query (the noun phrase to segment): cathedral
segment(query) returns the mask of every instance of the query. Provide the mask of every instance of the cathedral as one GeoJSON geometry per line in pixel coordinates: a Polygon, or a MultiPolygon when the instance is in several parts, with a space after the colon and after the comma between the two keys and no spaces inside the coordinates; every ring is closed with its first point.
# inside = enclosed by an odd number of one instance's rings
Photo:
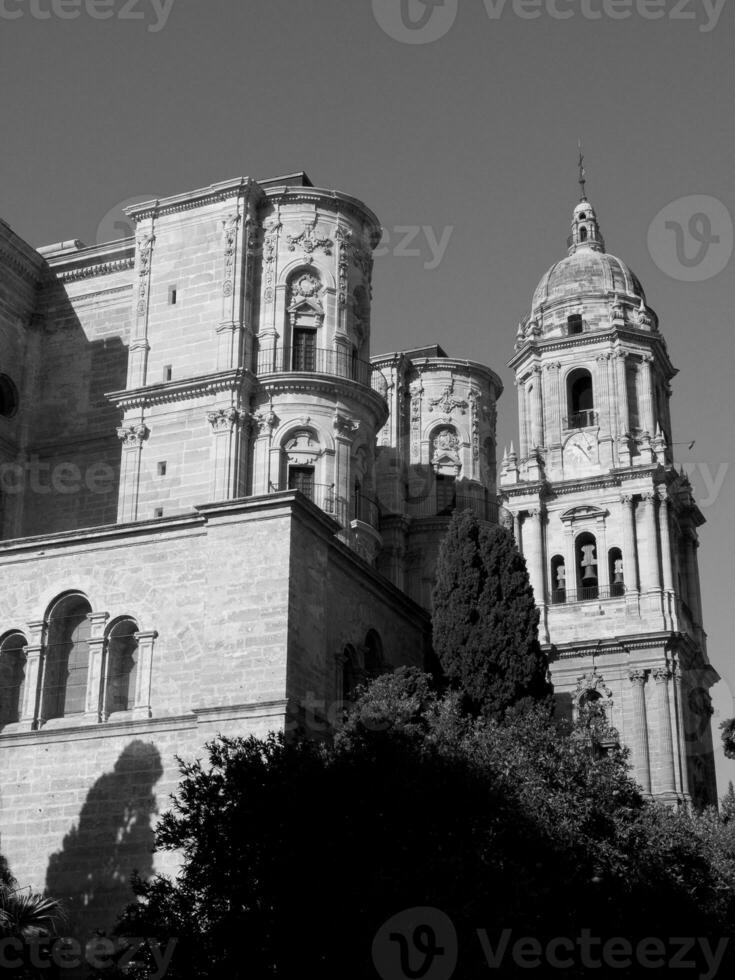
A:
{"type": "MultiPolygon", "coordinates": [[[[708,690],[718,678],[707,658],[697,567],[697,528],[703,521],[686,478],[674,467],[669,407],[674,370],[655,314],[635,274],[606,250],[595,211],[584,195],[574,210],[567,254],[542,277],[517,335],[511,364],[518,392],[520,431],[496,473],[496,406],[504,386],[494,370],[438,346],[374,355],[370,348],[373,254],[382,234],[377,217],[349,194],[317,188],[299,173],[266,180],[237,179],[126,209],[135,236],[87,248],[76,239],[35,250],[0,220],[0,473],[2,537],[0,541],[0,847],[18,880],[65,900],[77,931],[108,927],[129,897],[129,874],[153,872],[152,825],[179,781],[176,757],[195,758],[214,735],[264,734],[301,725],[326,732],[360,680],[401,664],[426,665],[430,654],[431,592],[438,549],[452,512],[469,507],[482,521],[505,524],[525,556],[560,711],[572,717],[591,700],[604,710],[645,792],[668,802],[703,804],[716,801],[708,690]]],[[[158,855],[155,870],[174,870],[158,855]]]]}

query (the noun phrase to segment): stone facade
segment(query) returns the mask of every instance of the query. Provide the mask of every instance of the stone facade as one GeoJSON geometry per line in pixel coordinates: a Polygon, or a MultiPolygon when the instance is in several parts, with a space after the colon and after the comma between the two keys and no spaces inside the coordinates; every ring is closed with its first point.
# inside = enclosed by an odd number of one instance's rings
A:
{"type": "Polygon", "coordinates": [[[702,519],[686,482],[673,468],[667,398],[674,370],[636,277],[606,253],[590,206],[575,210],[573,254],[544,277],[519,336],[514,362],[521,406],[521,441],[503,458],[501,508],[497,496],[495,433],[500,378],[484,365],[448,356],[439,346],[370,357],[372,253],[381,235],[377,218],[360,201],[295,175],[263,181],[239,179],[128,209],[135,237],[90,248],[72,240],[36,252],[0,221],[0,498],[0,847],[20,881],[67,899],[76,931],[108,926],[129,895],[128,874],[153,871],[152,824],[178,782],[175,755],[195,757],[213,735],[289,731],[298,725],[321,737],[360,680],[400,664],[426,665],[429,650],[431,593],[438,547],[454,509],[468,506],[484,520],[512,525],[527,560],[561,701],[573,712],[585,698],[601,698],[623,740],[631,746],[643,787],[670,799],[711,800],[714,789],[706,689],[716,678],[706,659],[696,568],[696,529],[702,519]]]}
{"type": "Polygon", "coordinates": [[[501,492],[526,561],[541,615],[541,635],[553,659],[552,676],[557,695],[573,714],[583,698],[600,698],[623,743],[630,747],[638,779],[645,790],[666,799],[716,803],[708,689],[719,678],[707,660],[697,563],[697,527],[704,523],[686,478],[674,467],[669,406],[673,369],[655,312],[648,307],[642,285],[623,262],[606,252],[593,206],[584,198],[574,210],[568,257],[553,265],[534,293],[531,311],[518,330],[513,367],[518,391],[520,430],[518,452],[512,445],[502,461],[501,492]]]}
{"type": "Polygon", "coordinates": [[[75,240],[36,251],[0,224],[0,336],[5,347],[0,392],[0,460],[3,495],[0,619],[0,845],[18,879],[68,900],[76,930],[107,926],[129,896],[130,870],[151,871],[152,816],[163,809],[177,781],[176,755],[195,756],[215,733],[263,734],[300,725],[319,737],[339,717],[340,707],[359,679],[402,663],[426,664],[430,623],[425,611],[372,567],[382,545],[374,486],[376,435],[388,419],[388,407],[369,361],[372,251],[381,233],[376,217],[350,196],[314,188],[303,174],[271,181],[237,180],[132,208],[135,238],[88,249],[75,240]]]}

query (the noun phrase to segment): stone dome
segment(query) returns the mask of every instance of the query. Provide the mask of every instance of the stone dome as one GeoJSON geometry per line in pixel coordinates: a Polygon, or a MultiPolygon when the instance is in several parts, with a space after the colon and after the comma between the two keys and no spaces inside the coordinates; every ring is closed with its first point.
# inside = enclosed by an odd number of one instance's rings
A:
{"type": "Polygon", "coordinates": [[[645,302],[645,295],[640,281],[624,262],[607,252],[594,208],[584,197],[574,208],[572,219],[572,233],[568,241],[569,254],[550,268],[541,279],[535,291],[532,302],[533,313],[543,306],[552,306],[556,303],[587,295],[597,297],[617,294],[622,298],[626,297],[645,302]]]}
{"type": "Polygon", "coordinates": [[[618,294],[622,297],[634,297],[645,301],[645,295],[639,279],[622,260],[608,253],[580,246],[570,255],[553,265],[541,279],[534,293],[531,307],[534,311],[541,307],[582,295],[618,294]]]}

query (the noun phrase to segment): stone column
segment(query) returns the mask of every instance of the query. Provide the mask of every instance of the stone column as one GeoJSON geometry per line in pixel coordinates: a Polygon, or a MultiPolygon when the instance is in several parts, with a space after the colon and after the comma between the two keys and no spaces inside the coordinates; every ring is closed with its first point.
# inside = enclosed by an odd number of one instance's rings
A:
{"type": "Polygon", "coordinates": [[[149,435],[149,431],[142,420],[135,422],[127,422],[117,429],[117,434],[122,442],[122,452],[118,509],[118,523],[129,523],[138,520],[138,504],[140,480],[142,445],[149,435]]]}
{"type": "Polygon", "coordinates": [[[652,491],[646,491],[641,496],[645,504],[645,512],[644,516],[645,526],[646,553],[647,557],[645,577],[645,588],[649,591],[660,590],[661,586],[659,569],[658,524],[655,511],[657,495],[652,491]]]}
{"type": "Polygon", "coordinates": [[[211,471],[210,494],[210,501],[215,502],[236,499],[245,494],[247,469],[248,439],[251,418],[249,414],[232,407],[211,410],[207,416],[212,428],[214,442],[211,471]]]}
{"type": "Polygon", "coordinates": [[[624,580],[626,592],[638,591],[639,587],[636,552],[635,502],[632,495],[625,494],[621,496],[623,512],[623,524],[624,546],[623,558],[624,580]]]}
{"type": "Polygon", "coordinates": [[[542,384],[542,373],[541,369],[538,365],[533,368],[532,377],[532,421],[531,430],[532,434],[531,443],[531,449],[544,446],[543,413],[542,384]]]}
{"type": "Polygon", "coordinates": [[[615,351],[616,382],[619,428],[619,435],[628,435],[630,428],[630,423],[628,403],[627,388],[626,360],[628,356],[627,352],[619,349],[615,351]]]}
{"type": "Polygon", "coordinates": [[[545,420],[546,437],[545,442],[548,446],[561,444],[562,417],[559,384],[561,362],[551,362],[546,365],[546,387],[544,400],[546,421],[545,420]]]}
{"type": "Polygon", "coordinates": [[[41,716],[42,707],[43,683],[45,668],[45,652],[43,642],[44,633],[47,626],[45,621],[30,622],[30,642],[24,649],[26,657],[23,702],[21,706],[19,724],[22,729],[31,730],[35,728],[41,716]]]}
{"type": "Polygon", "coordinates": [[[677,662],[674,668],[674,690],[678,753],[680,772],[681,791],[688,800],[691,796],[689,788],[689,770],[687,736],[684,720],[683,707],[683,673],[681,667],[677,662]]]}
{"type": "Polygon", "coordinates": [[[519,424],[519,453],[521,461],[528,456],[527,410],[526,412],[526,392],[524,383],[516,380],[516,384],[518,392],[519,424]]]}
{"type": "Polygon", "coordinates": [[[661,552],[663,579],[663,587],[665,591],[670,593],[674,591],[672,554],[671,549],[668,492],[666,486],[658,486],[659,502],[659,529],[661,544],[661,552]]]}
{"type": "Polygon", "coordinates": [[[609,597],[610,593],[610,580],[606,528],[604,519],[599,519],[596,529],[595,538],[597,545],[597,562],[599,594],[602,597],[609,597]]]}
{"type": "Polygon", "coordinates": [[[541,606],[545,603],[544,580],[544,569],[542,523],[543,515],[541,508],[529,509],[523,525],[523,546],[530,582],[533,589],[536,604],[541,606]]]}
{"type": "Polygon", "coordinates": [[[652,437],[655,433],[655,427],[652,394],[652,378],[651,365],[653,361],[653,354],[644,354],[641,358],[641,365],[639,373],[640,385],[639,389],[640,409],[640,422],[642,430],[652,437]]]}
{"type": "Polygon", "coordinates": [[[153,220],[151,218],[148,227],[139,226],[136,242],[136,261],[137,281],[134,299],[134,321],[128,356],[128,368],[127,389],[135,389],[144,386],[147,382],[147,358],[150,347],[148,341],[148,329],[150,273],[154,241],[155,242],[153,220]]]}
{"type": "Polygon", "coordinates": [[[656,683],[657,697],[657,712],[659,720],[659,729],[660,735],[659,752],[661,779],[660,793],[676,795],[676,787],[673,742],[670,709],[670,699],[669,688],[671,672],[668,666],[664,666],[654,669],[653,674],[656,683]]]}
{"type": "Polygon", "coordinates": [[[597,420],[603,434],[607,435],[611,432],[610,417],[610,399],[608,369],[609,353],[599,353],[596,358],[597,369],[595,407],[597,414],[597,420]]]}
{"type": "Polygon", "coordinates": [[[352,493],[350,467],[353,440],[360,423],[355,419],[350,418],[336,411],[333,417],[333,425],[336,449],[333,480],[335,491],[335,517],[341,524],[345,525],[349,523],[350,516],[349,512],[352,493]]]}
{"type": "Polygon", "coordinates": [[[90,637],[88,641],[89,656],[88,661],[87,686],[85,704],[85,721],[94,723],[102,720],[105,708],[104,702],[106,693],[106,679],[103,675],[103,666],[106,673],[109,668],[104,665],[105,624],[109,618],[109,612],[87,614],[87,618],[90,623],[90,637]]]}
{"type": "Polygon", "coordinates": [[[152,717],[151,700],[153,651],[154,642],[158,636],[157,631],[141,631],[133,634],[138,644],[135,699],[133,713],[133,718],[148,718],[152,717]]]}
{"type": "Polygon", "coordinates": [[[251,487],[253,495],[264,495],[274,490],[281,489],[278,462],[275,462],[275,472],[272,472],[271,460],[273,433],[278,424],[278,418],[272,410],[267,410],[256,414],[253,421],[256,438],[253,451],[253,457],[251,487]]]}
{"type": "Polygon", "coordinates": [[[630,670],[629,677],[632,685],[633,697],[634,737],[634,754],[636,777],[644,792],[650,795],[651,789],[651,776],[645,689],[646,683],[646,671],[641,669],[630,670]]]}

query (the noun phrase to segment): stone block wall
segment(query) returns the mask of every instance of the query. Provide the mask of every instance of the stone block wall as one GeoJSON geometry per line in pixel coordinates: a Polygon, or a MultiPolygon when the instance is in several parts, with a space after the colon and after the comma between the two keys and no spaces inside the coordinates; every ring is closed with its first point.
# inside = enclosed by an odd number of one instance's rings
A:
{"type": "Polygon", "coordinates": [[[204,743],[217,734],[265,734],[303,717],[307,695],[334,701],[335,656],[345,642],[362,643],[369,628],[380,631],[387,664],[423,663],[429,618],[334,537],[337,525],[298,495],[289,493],[205,507],[179,518],[15,541],[0,545],[0,636],[13,629],[32,634],[56,597],[73,589],[87,596],[94,613],[109,613],[108,625],[121,615],[133,616],[141,631],[154,631],[149,718],[136,711],[113,712],[105,722],[79,716],[54,720],[34,731],[30,723],[15,723],[0,731],[0,847],[21,884],[48,891],[67,901],[74,931],[81,936],[98,927],[107,928],[131,895],[127,881],[133,868],[143,873],[175,868],[175,858],[151,854],[155,816],[164,811],[179,776],[174,756],[201,757],[204,743]]]}

